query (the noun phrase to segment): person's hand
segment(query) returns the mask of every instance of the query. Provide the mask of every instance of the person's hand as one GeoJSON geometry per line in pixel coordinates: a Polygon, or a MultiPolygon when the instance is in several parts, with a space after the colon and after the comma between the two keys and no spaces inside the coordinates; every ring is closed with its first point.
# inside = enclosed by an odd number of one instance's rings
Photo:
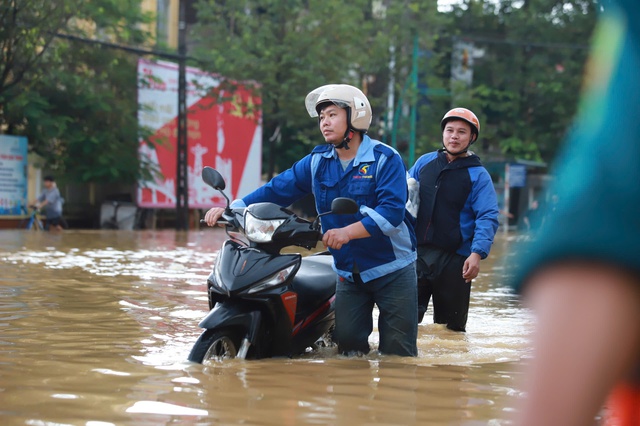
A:
{"type": "Polygon", "coordinates": [[[463,266],[462,275],[466,282],[470,282],[475,278],[476,278],[479,273],[480,268],[479,267],[481,258],[478,253],[472,253],[465,261],[463,266]]]}
{"type": "Polygon", "coordinates": [[[349,233],[346,228],[338,228],[332,229],[324,233],[322,240],[323,244],[327,247],[339,250],[343,245],[348,243],[351,239],[349,233]]]}
{"type": "Polygon", "coordinates": [[[226,208],[218,207],[214,207],[212,208],[206,212],[204,219],[208,226],[214,226],[224,212],[226,208]]]}

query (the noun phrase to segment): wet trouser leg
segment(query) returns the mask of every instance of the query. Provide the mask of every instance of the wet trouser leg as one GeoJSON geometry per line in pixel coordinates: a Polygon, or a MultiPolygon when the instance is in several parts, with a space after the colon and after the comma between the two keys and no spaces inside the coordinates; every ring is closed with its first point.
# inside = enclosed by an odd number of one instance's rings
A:
{"type": "Polygon", "coordinates": [[[338,279],[336,299],[336,324],[333,338],[338,342],[339,352],[345,354],[368,353],[370,349],[368,339],[373,330],[373,305],[377,304],[379,311],[378,325],[380,336],[379,352],[383,353],[404,356],[417,356],[417,294],[415,285],[416,279],[415,264],[406,267],[366,283],[357,277],[353,281],[338,279]]]}
{"type": "Polygon", "coordinates": [[[417,356],[417,293],[415,285],[416,279],[415,264],[411,265],[375,280],[375,301],[379,310],[378,327],[380,335],[379,351],[384,354],[404,356],[417,356]]]}
{"type": "Polygon", "coordinates": [[[466,258],[455,253],[446,251],[434,246],[418,246],[418,259],[416,263],[418,276],[418,318],[420,322],[427,309],[430,298],[433,302],[434,323],[446,324],[448,328],[457,331],[465,331],[469,306],[471,283],[466,283],[462,276],[462,269],[466,258]]]}
{"type": "Polygon", "coordinates": [[[439,275],[436,279],[432,281],[432,291],[434,314],[434,322],[440,324],[446,324],[449,329],[456,331],[466,331],[466,327],[470,298],[471,283],[467,283],[462,276],[462,269],[465,261],[464,257],[456,254],[452,254],[446,258],[439,275]]]}
{"type": "Polygon", "coordinates": [[[431,282],[424,277],[420,277],[422,278],[418,278],[418,323],[421,323],[428,308],[429,302],[430,301],[432,292],[431,287],[431,282]]]}
{"type": "Polygon", "coordinates": [[[368,353],[370,349],[368,338],[373,330],[373,323],[372,312],[374,304],[374,299],[373,294],[369,293],[361,282],[350,281],[339,277],[337,281],[335,309],[336,314],[335,327],[333,338],[338,344],[338,349],[340,353],[345,354],[368,353]]]}

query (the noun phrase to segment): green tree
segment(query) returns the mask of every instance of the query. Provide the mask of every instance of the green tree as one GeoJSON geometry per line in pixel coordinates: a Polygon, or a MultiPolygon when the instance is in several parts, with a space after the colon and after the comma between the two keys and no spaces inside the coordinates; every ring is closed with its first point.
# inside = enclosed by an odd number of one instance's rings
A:
{"type": "Polygon", "coordinates": [[[55,37],[55,33],[66,27],[73,14],[77,1],[65,1],[53,2],[38,0],[4,0],[0,6],[0,105],[3,111],[6,103],[18,95],[24,88],[29,86],[38,75],[36,68],[41,60],[48,52],[49,48],[55,37]]]}
{"type": "Polygon", "coordinates": [[[336,82],[345,82],[360,86],[364,74],[360,66],[367,54],[363,48],[370,37],[364,5],[369,2],[361,0],[346,3],[338,0],[311,2],[298,0],[226,1],[207,0],[197,3],[199,25],[193,35],[200,41],[195,56],[210,58],[213,71],[230,78],[258,82],[257,90],[262,99],[266,170],[281,170],[308,152],[318,141],[316,122],[308,117],[304,107],[304,98],[309,91],[320,85],[336,82]],[[360,47],[353,41],[360,40],[360,47]]]}
{"type": "MultiPolygon", "coordinates": [[[[9,80],[0,94],[3,103],[0,118],[8,132],[28,136],[29,149],[44,158],[48,168],[70,180],[85,182],[134,183],[138,178],[152,172],[139,164],[137,153],[138,142],[140,134],[137,123],[136,78],[136,56],[119,50],[62,38],[58,34],[70,34],[79,38],[92,39],[96,38],[116,44],[138,45],[144,43],[148,36],[140,27],[141,23],[149,22],[150,17],[141,12],[139,2],[125,2],[114,0],[97,0],[92,2],[76,1],[49,2],[39,1],[15,2],[21,4],[8,11],[16,23],[7,35],[14,38],[5,42],[16,50],[11,56],[37,56],[37,59],[12,64],[10,74],[16,77],[18,71],[22,78],[9,80]],[[58,19],[59,25],[53,27],[41,14],[41,10],[48,10],[50,2],[68,12],[58,19]],[[27,33],[35,42],[22,42],[27,33]]],[[[49,14],[61,13],[53,5],[49,14]]]]}
{"type": "Polygon", "coordinates": [[[421,0],[414,1],[408,0],[403,2],[387,1],[387,12],[378,25],[378,35],[382,52],[389,50],[394,52],[382,56],[388,66],[381,64],[377,67],[383,72],[377,76],[380,83],[377,93],[387,97],[393,96],[393,110],[387,108],[379,113],[384,120],[377,130],[379,138],[385,142],[393,145],[403,154],[408,167],[412,148],[414,158],[426,151],[437,148],[440,140],[439,119],[449,104],[448,83],[449,69],[441,73],[443,62],[448,63],[449,50],[440,47],[444,42],[448,43],[447,33],[451,24],[451,16],[437,11],[437,2],[421,0]],[[415,137],[415,146],[411,148],[410,143],[411,137],[415,137]],[[412,119],[411,108],[415,108],[415,119],[412,119]],[[411,75],[415,69],[416,76],[411,75]]]}
{"type": "MultiPolygon", "coordinates": [[[[323,84],[334,83],[347,83],[363,88],[372,103],[375,118],[369,133],[374,137],[383,138],[386,124],[388,84],[392,81],[400,92],[411,70],[411,48],[414,35],[423,28],[432,28],[428,34],[437,34],[437,28],[431,23],[439,18],[434,1],[372,1],[368,0],[311,2],[303,0],[251,0],[243,1],[201,0],[197,5],[199,24],[190,37],[198,40],[195,56],[210,59],[212,71],[231,78],[258,82],[257,89],[262,98],[266,167],[266,171],[281,171],[308,152],[320,141],[316,121],[309,118],[304,108],[304,98],[309,91],[323,84]],[[390,68],[392,49],[395,65],[390,68]]],[[[414,87],[406,91],[407,99],[415,93],[414,87]]],[[[433,39],[427,38],[425,43],[431,43],[433,39]]]]}
{"type": "MultiPolygon", "coordinates": [[[[409,136],[416,133],[416,155],[440,145],[439,121],[445,111],[457,102],[476,110],[483,124],[482,143],[476,148],[490,155],[550,160],[574,114],[589,41],[596,17],[596,0],[466,0],[449,12],[439,12],[435,0],[367,0],[310,2],[306,0],[199,0],[196,6],[198,19],[189,36],[191,55],[204,60],[195,64],[232,80],[253,81],[262,100],[266,171],[282,171],[320,142],[316,123],[304,110],[304,96],[322,83],[343,82],[362,87],[375,109],[371,136],[391,143],[391,115],[395,115],[396,147],[407,156],[409,136]],[[475,60],[472,85],[459,87],[451,84],[451,52],[456,38],[474,42],[485,54],[475,60]],[[415,105],[416,121],[410,120],[409,106],[415,105]],[[411,75],[418,68],[417,85],[411,75]],[[414,41],[419,46],[414,56],[414,41]]],[[[140,1],[103,0],[7,1],[0,4],[0,45],[3,60],[0,64],[0,126],[4,132],[29,136],[31,151],[44,156],[50,168],[78,181],[131,183],[151,173],[136,155],[141,130],[137,125],[135,56],[116,50],[54,36],[61,33],[135,46],[145,44],[148,36],[139,26],[150,19],[140,11],[140,1]]]]}
{"type": "Polygon", "coordinates": [[[575,113],[591,36],[596,20],[596,2],[591,0],[528,0],[495,2],[483,1],[467,1],[463,7],[458,7],[452,12],[457,22],[456,31],[451,35],[472,41],[486,53],[475,62],[473,83],[466,93],[466,98],[470,104],[477,108],[484,125],[482,144],[483,149],[506,157],[548,161],[552,159],[575,113]]]}

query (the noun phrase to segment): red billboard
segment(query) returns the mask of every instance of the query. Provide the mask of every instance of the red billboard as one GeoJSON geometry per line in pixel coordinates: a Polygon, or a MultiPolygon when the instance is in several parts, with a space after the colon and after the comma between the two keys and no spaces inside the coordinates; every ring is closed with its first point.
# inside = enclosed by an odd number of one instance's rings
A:
{"type": "MultiPolygon", "coordinates": [[[[232,89],[222,89],[220,77],[187,66],[187,139],[189,208],[208,208],[225,204],[218,192],[202,183],[201,172],[204,166],[210,166],[218,170],[225,179],[227,195],[232,199],[242,197],[260,185],[261,173],[262,136],[260,98],[255,96],[242,84],[234,84],[232,89]]],[[[176,208],[178,90],[178,65],[174,63],[140,59],[138,65],[138,80],[139,124],[154,133],[149,140],[154,141],[155,149],[141,140],[139,154],[142,161],[150,163],[159,173],[154,180],[138,182],[137,205],[146,208],[176,208]]]]}

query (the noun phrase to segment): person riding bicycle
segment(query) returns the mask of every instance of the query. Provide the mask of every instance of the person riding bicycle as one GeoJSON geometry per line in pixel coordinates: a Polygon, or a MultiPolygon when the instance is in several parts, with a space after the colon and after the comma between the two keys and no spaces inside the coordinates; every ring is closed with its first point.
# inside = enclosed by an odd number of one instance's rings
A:
{"type": "Polygon", "coordinates": [[[45,188],[36,200],[32,205],[34,208],[43,210],[46,220],[45,229],[50,230],[53,226],[53,229],[60,230],[67,227],[66,221],[62,218],[62,207],[64,202],[53,176],[48,175],[44,177],[44,184],[45,188]]]}

